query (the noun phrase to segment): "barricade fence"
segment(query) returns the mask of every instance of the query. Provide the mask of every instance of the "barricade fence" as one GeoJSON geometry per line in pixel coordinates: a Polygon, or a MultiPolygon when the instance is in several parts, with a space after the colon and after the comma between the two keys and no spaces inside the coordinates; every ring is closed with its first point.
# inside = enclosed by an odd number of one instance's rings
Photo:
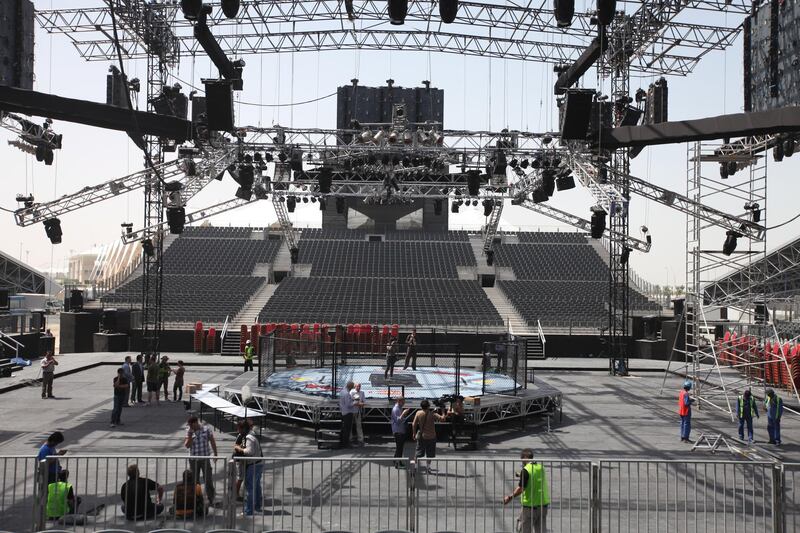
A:
{"type": "MultiPolygon", "coordinates": [[[[208,457],[212,475],[206,481],[201,464],[191,479],[192,464],[187,456],[65,456],[39,461],[31,457],[1,457],[0,508],[3,530],[20,532],[56,529],[81,533],[104,529],[143,531],[171,528],[198,531],[233,528],[249,532],[280,530],[315,533],[334,530],[361,533],[392,530],[432,533],[445,530],[466,533],[514,531],[521,510],[519,497],[504,505],[502,499],[517,487],[522,464],[520,459],[440,458],[416,462],[391,458],[264,458],[259,461],[237,458],[208,457]],[[75,511],[57,506],[56,499],[68,487],[51,483],[57,469],[68,471],[67,481],[78,504],[75,511]],[[137,465],[131,476],[130,465],[137,465]]],[[[800,464],[727,461],[541,460],[550,502],[546,512],[547,532],[758,532],[779,533],[797,531],[800,524],[800,464]]]]}

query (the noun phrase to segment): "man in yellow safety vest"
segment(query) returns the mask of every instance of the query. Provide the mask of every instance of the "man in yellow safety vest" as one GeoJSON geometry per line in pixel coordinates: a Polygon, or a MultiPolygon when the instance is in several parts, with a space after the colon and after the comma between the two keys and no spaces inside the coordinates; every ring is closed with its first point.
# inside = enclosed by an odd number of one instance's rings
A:
{"type": "Polygon", "coordinates": [[[76,501],[72,485],[67,480],[68,474],[67,470],[62,470],[58,475],[57,481],[48,484],[46,510],[48,519],[59,519],[68,514],[74,514],[77,508],[76,501]]]}
{"type": "Polygon", "coordinates": [[[527,448],[522,450],[521,455],[523,467],[519,475],[519,483],[512,494],[504,496],[503,501],[504,506],[521,494],[521,509],[516,528],[518,533],[543,533],[547,531],[547,513],[550,502],[548,486],[543,465],[533,462],[533,451],[527,448]]]}
{"type": "Polygon", "coordinates": [[[244,371],[247,372],[248,370],[253,371],[253,362],[255,351],[251,341],[247,339],[243,354],[244,364],[244,371]]]}

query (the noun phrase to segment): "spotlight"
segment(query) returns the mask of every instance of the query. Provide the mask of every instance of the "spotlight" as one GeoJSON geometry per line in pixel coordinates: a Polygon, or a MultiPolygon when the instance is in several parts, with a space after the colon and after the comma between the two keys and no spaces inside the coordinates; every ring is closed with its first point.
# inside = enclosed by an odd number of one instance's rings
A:
{"type": "Polygon", "coordinates": [[[484,210],[484,216],[487,217],[492,213],[494,206],[494,201],[489,199],[483,199],[482,203],[484,210]]]}
{"type": "Polygon", "coordinates": [[[288,212],[292,213],[295,211],[296,203],[296,197],[294,196],[288,196],[286,199],[286,205],[288,212]]]}
{"type": "Polygon", "coordinates": [[[398,137],[399,137],[397,132],[393,130],[389,134],[387,138],[387,142],[390,144],[394,144],[398,141],[398,137]]]}
{"type": "Polygon", "coordinates": [[[439,5],[439,11],[442,22],[449,24],[453,22],[456,18],[459,6],[458,0],[440,0],[439,5]]]}
{"type": "Polygon", "coordinates": [[[202,8],[202,0],[181,0],[181,8],[183,12],[185,18],[190,19],[196,19],[199,15],[202,8]]]}
{"type": "Polygon", "coordinates": [[[336,200],[336,208],[337,214],[343,214],[345,211],[345,199],[341,197],[337,197],[336,200]]]}
{"type": "Polygon", "coordinates": [[[221,8],[225,17],[231,19],[236,18],[240,7],[240,0],[221,0],[221,8]]]}
{"type": "Polygon", "coordinates": [[[725,241],[723,245],[722,252],[724,255],[729,256],[734,252],[737,246],[737,239],[742,235],[737,232],[732,230],[726,231],[726,237],[725,241]]]}
{"type": "Polygon", "coordinates": [[[744,206],[744,210],[751,211],[752,222],[759,223],[761,219],[761,212],[760,205],[757,203],[746,202],[744,206]]]}
{"type": "Polygon", "coordinates": [[[121,226],[124,230],[125,234],[129,236],[133,233],[133,224],[128,222],[129,223],[122,223],[121,226]]]}
{"type": "Polygon", "coordinates": [[[404,144],[409,145],[413,143],[413,135],[411,131],[407,130],[403,132],[403,140],[404,144]]]}
{"type": "Polygon", "coordinates": [[[784,154],[786,157],[790,157],[794,154],[796,146],[796,140],[793,138],[789,138],[784,141],[784,154]]]}
{"type": "Polygon", "coordinates": [[[597,239],[601,238],[606,228],[606,212],[601,206],[595,206],[591,208],[591,225],[590,234],[592,238],[597,239]]]}
{"type": "Polygon", "coordinates": [[[155,251],[152,239],[148,238],[141,241],[142,249],[144,253],[147,257],[151,257],[151,258],[155,256],[155,251]]]}
{"type": "Polygon", "coordinates": [[[302,198],[302,202],[304,203],[308,203],[309,201],[308,197],[307,196],[303,196],[302,198]]]}
{"type": "Polygon", "coordinates": [[[518,167],[519,163],[517,159],[515,158],[513,158],[508,164],[512,169],[516,169],[518,167]]]}
{"type": "Polygon", "coordinates": [[[530,164],[531,168],[536,169],[540,168],[542,163],[541,158],[537,156],[530,164]]]}
{"type": "Polygon", "coordinates": [[[480,175],[479,171],[475,170],[469,170],[467,173],[467,178],[468,192],[470,196],[476,196],[479,194],[480,186],[480,175]]]}
{"type": "Polygon", "coordinates": [[[773,158],[775,162],[779,162],[783,160],[784,154],[784,146],[782,142],[777,142],[773,149],[773,158]]]}
{"type": "Polygon", "coordinates": [[[373,138],[373,142],[377,145],[380,145],[386,135],[385,130],[381,129],[379,129],[375,134],[373,138]]]}
{"type": "Polygon", "coordinates": [[[647,244],[650,245],[652,244],[652,238],[649,232],[649,231],[648,227],[643,225],[640,229],[644,236],[645,236],[647,244]]]}
{"type": "Polygon", "coordinates": [[[520,163],[520,167],[523,169],[527,169],[529,167],[530,163],[528,159],[523,159],[520,163]]]}
{"type": "Polygon", "coordinates": [[[16,197],[16,201],[23,204],[25,208],[31,208],[34,204],[34,196],[32,195],[28,195],[26,196],[19,194],[16,197]]]}
{"type": "Polygon", "coordinates": [[[62,242],[62,238],[63,232],[60,223],[60,219],[56,218],[52,218],[44,221],[43,223],[45,228],[46,234],[52,244],[59,244],[62,242]]]}
{"type": "Polygon", "coordinates": [[[628,262],[631,250],[632,249],[626,246],[623,246],[620,257],[620,264],[625,266],[628,262]]]}
{"type": "Polygon", "coordinates": [[[599,23],[604,26],[610,25],[613,20],[616,10],[616,0],[597,0],[597,15],[599,23]]]}
{"type": "Polygon", "coordinates": [[[736,161],[731,161],[727,163],[728,169],[728,174],[729,176],[733,176],[738,170],[738,165],[736,161]]]}
{"type": "Polygon", "coordinates": [[[180,234],[183,232],[185,221],[185,207],[167,207],[167,220],[169,229],[171,234],[180,234]]]}
{"type": "Polygon", "coordinates": [[[476,199],[475,198],[472,202],[472,206],[476,207],[478,204],[478,200],[476,199]]]}
{"type": "Polygon", "coordinates": [[[269,163],[273,161],[274,158],[273,157],[272,153],[269,152],[265,152],[264,157],[265,162],[269,163]]]}
{"type": "Polygon", "coordinates": [[[542,138],[542,142],[544,145],[548,145],[553,139],[551,135],[547,134],[545,134],[542,138]]]}
{"type": "Polygon", "coordinates": [[[388,0],[388,12],[390,19],[390,23],[393,25],[401,25],[403,24],[408,11],[408,0],[388,0]]]}

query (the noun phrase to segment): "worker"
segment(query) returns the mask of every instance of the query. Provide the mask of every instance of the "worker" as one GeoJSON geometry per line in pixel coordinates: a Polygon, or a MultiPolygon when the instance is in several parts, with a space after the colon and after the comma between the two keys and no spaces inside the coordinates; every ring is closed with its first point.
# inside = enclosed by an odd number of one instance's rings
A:
{"type": "Polygon", "coordinates": [[[743,395],[739,395],[737,401],[737,410],[739,422],[738,429],[740,439],[744,441],[744,425],[747,424],[748,436],[748,443],[753,444],[753,417],[759,418],[758,408],[755,400],[752,395],[751,390],[747,387],[743,395]]]}
{"type": "Polygon", "coordinates": [[[542,533],[547,531],[547,513],[550,502],[548,486],[543,465],[539,463],[533,462],[533,451],[529,449],[522,449],[521,456],[523,466],[519,475],[519,482],[512,494],[504,496],[502,504],[506,505],[521,494],[521,508],[517,523],[516,531],[523,533],[542,533]]]}
{"type": "Polygon", "coordinates": [[[769,437],[769,444],[781,445],[780,428],[780,424],[783,408],[782,399],[776,394],[774,390],[769,388],[765,400],[765,408],[767,416],[767,429],[769,437]]]}
{"type": "Polygon", "coordinates": [[[253,371],[253,361],[255,353],[255,349],[252,344],[251,340],[247,340],[245,346],[243,355],[244,363],[244,371],[247,372],[248,370],[253,371]]]}
{"type": "Polygon", "coordinates": [[[68,470],[63,470],[58,473],[57,481],[48,484],[46,508],[47,517],[52,520],[59,519],[68,514],[74,514],[80,502],[80,498],[76,498],[74,493],[73,486],[68,481],[68,470]]]}
{"type": "Polygon", "coordinates": [[[679,414],[681,418],[681,425],[680,429],[681,437],[681,442],[690,442],[691,420],[691,406],[694,401],[694,399],[690,397],[690,391],[692,387],[692,381],[688,379],[684,381],[683,388],[679,395],[679,414]]]}

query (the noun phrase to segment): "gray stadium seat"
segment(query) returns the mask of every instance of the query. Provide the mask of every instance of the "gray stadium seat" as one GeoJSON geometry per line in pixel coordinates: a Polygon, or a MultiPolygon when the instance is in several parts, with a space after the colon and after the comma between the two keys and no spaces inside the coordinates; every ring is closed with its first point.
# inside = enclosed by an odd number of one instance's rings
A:
{"type": "Polygon", "coordinates": [[[96,530],[95,533],[135,533],[129,530],[117,529],[105,529],[101,530],[96,530]]]}
{"type": "Polygon", "coordinates": [[[192,533],[191,531],[183,529],[171,528],[167,528],[163,529],[152,530],[148,533],[192,533]]]}
{"type": "Polygon", "coordinates": [[[244,531],[237,529],[215,529],[213,530],[209,530],[204,533],[248,533],[244,531]]]}
{"type": "Polygon", "coordinates": [[[297,533],[296,531],[290,530],[286,530],[280,529],[282,530],[269,530],[263,531],[260,533],[297,533]]]}

